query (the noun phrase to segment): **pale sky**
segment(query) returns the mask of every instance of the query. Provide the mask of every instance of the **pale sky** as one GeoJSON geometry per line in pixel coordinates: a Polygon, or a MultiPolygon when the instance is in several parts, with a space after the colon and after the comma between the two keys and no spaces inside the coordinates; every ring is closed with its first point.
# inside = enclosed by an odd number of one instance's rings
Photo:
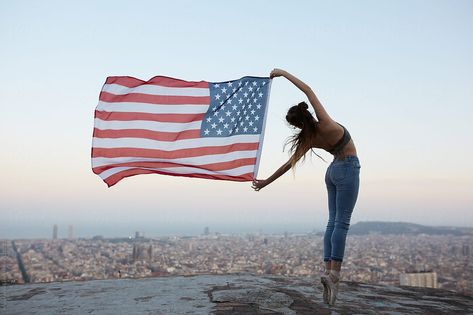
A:
{"type": "MultiPolygon", "coordinates": [[[[431,225],[473,226],[473,165],[472,158],[473,79],[473,2],[469,1],[219,1],[1,1],[0,6],[0,134],[3,169],[0,184],[0,237],[33,236],[32,227],[41,226],[49,238],[55,222],[64,236],[67,224],[74,224],[77,234],[81,235],[81,226],[121,226],[127,231],[143,230],[149,237],[173,226],[186,226],[202,231],[205,225],[213,231],[231,231],[243,227],[265,231],[275,226],[287,231],[309,231],[313,228],[324,229],[328,214],[324,176],[327,164],[315,156],[258,193],[251,189],[251,184],[154,175],[128,177],[109,189],[91,169],[90,155],[94,113],[102,83],[109,75],[127,75],[146,80],[159,74],[191,81],[227,81],[247,75],[267,76],[275,66],[287,70],[311,86],[331,116],[348,128],[356,144],[361,164],[361,189],[351,223],[363,220],[405,221],[431,225]]],[[[287,109],[306,97],[284,78],[276,78],[272,85],[259,178],[269,177],[289,156],[281,150],[291,131],[284,119],[287,109]]],[[[331,162],[330,154],[319,150],[319,154],[331,162]]]]}

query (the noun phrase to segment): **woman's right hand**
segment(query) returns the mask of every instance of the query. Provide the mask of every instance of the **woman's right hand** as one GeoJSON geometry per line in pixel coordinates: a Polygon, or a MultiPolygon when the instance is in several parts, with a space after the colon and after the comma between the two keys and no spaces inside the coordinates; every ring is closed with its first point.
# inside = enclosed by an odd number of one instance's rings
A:
{"type": "Polygon", "coordinates": [[[283,76],[285,72],[285,71],[281,69],[276,68],[271,71],[270,76],[271,79],[275,77],[283,76]]]}
{"type": "Polygon", "coordinates": [[[261,179],[263,180],[254,179],[253,182],[252,188],[256,191],[258,191],[263,188],[267,185],[269,184],[267,180],[261,179]]]}

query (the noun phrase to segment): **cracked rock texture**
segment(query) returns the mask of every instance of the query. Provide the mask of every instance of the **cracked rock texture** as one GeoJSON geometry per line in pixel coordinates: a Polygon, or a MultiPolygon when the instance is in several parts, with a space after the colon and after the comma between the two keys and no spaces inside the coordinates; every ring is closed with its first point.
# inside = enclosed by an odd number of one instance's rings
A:
{"type": "Polygon", "coordinates": [[[233,275],[207,275],[130,279],[100,280],[81,282],[62,282],[5,286],[0,288],[0,314],[213,314],[217,315],[236,314],[469,314],[473,314],[473,298],[456,294],[448,290],[371,285],[351,282],[341,282],[339,297],[335,306],[328,306],[322,302],[322,286],[317,278],[301,277],[261,276],[245,274],[233,275]]]}

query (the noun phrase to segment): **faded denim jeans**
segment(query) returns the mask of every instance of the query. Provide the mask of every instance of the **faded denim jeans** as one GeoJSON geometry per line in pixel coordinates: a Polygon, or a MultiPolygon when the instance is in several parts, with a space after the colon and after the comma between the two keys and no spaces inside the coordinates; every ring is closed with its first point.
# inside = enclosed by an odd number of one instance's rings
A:
{"type": "Polygon", "coordinates": [[[324,237],[324,261],[343,261],[346,239],[349,228],[351,216],[358,196],[359,186],[360,163],[358,157],[354,156],[346,156],[344,159],[332,161],[326,172],[325,178],[328,194],[329,217],[327,226],[324,237]]]}

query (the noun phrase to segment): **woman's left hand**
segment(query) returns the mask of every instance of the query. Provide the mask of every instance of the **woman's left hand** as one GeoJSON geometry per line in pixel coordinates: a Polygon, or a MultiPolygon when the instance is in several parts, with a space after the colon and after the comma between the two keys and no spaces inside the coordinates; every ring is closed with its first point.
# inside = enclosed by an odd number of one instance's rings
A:
{"type": "Polygon", "coordinates": [[[255,179],[254,178],[252,188],[256,191],[258,191],[263,188],[268,184],[267,180],[261,179],[263,180],[259,180],[255,179]]]}

